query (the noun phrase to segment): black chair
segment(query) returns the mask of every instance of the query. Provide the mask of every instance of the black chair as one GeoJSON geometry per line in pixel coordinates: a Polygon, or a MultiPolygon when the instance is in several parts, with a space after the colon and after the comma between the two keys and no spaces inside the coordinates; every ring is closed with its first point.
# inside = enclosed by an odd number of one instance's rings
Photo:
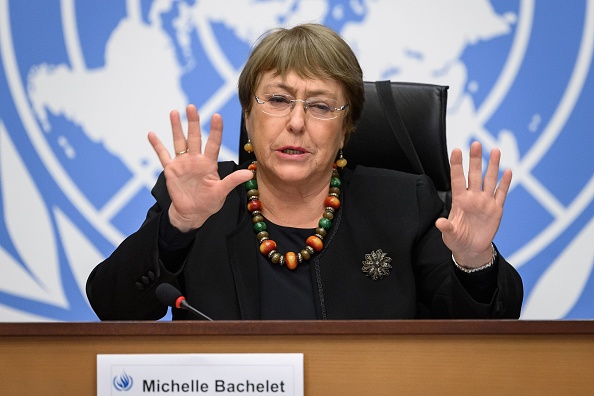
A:
{"type": "MultiPolygon", "coordinates": [[[[449,209],[451,201],[450,169],[446,138],[446,124],[447,86],[413,83],[378,81],[379,82],[365,82],[366,103],[356,129],[347,142],[343,151],[348,162],[347,167],[353,168],[359,165],[392,169],[415,174],[426,174],[432,179],[442,199],[449,209]]],[[[245,153],[243,146],[247,140],[247,134],[242,116],[239,149],[239,163],[254,159],[253,154],[245,153]]]]}

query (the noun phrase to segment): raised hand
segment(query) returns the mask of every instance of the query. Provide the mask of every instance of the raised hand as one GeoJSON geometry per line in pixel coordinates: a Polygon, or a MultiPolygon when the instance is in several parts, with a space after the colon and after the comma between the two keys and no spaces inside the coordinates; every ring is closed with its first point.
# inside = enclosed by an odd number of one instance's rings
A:
{"type": "Polygon", "coordinates": [[[461,150],[457,149],[453,151],[450,159],[451,165],[452,207],[448,218],[439,218],[434,225],[442,232],[443,241],[453,253],[456,260],[461,266],[468,268],[477,268],[489,262],[492,256],[491,244],[499,227],[503,212],[503,208],[512,178],[511,170],[505,170],[498,185],[500,154],[499,149],[492,149],[484,180],[482,176],[482,148],[480,142],[475,142],[471,145],[468,178],[468,182],[464,175],[461,150]]]}
{"type": "Polygon", "coordinates": [[[222,133],[223,125],[221,116],[217,113],[212,116],[210,134],[202,154],[202,148],[200,120],[196,107],[189,104],[186,109],[188,124],[187,139],[183,131],[179,113],[174,110],[170,114],[175,155],[173,158],[153,131],[148,134],[148,138],[156,153],[164,169],[167,188],[172,201],[169,211],[169,217],[172,225],[183,232],[198,228],[212,215],[220,210],[229,192],[239,184],[252,178],[252,172],[248,170],[237,170],[221,180],[217,172],[218,168],[217,161],[222,140],[222,133]]]}

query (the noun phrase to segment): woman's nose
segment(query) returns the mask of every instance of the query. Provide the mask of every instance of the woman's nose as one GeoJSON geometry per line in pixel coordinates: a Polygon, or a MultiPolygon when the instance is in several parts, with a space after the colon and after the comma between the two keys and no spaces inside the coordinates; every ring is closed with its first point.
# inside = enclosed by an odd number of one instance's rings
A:
{"type": "Polygon", "coordinates": [[[306,113],[305,102],[299,101],[297,102],[293,102],[293,108],[289,115],[290,119],[289,120],[290,129],[295,132],[300,132],[303,128],[305,123],[306,113]]]}

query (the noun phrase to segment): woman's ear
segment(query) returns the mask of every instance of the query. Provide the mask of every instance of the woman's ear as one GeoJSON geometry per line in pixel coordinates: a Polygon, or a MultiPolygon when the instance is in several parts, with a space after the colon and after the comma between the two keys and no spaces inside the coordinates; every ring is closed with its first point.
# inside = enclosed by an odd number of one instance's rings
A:
{"type": "Polygon", "coordinates": [[[243,118],[245,130],[248,138],[249,140],[249,115],[251,114],[247,110],[243,112],[243,118]]]}
{"type": "Polygon", "coordinates": [[[243,113],[244,120],[246,125],[247,125],[248,119],[250,114],[249,110],[244,110],[243,113]]]}
{"type": "Polygon", "coordinates": [[[340,149],[343,149],[346,142],[346,125],[343,125],[341,132],[341,140],[340,149]]]}
{"type": "Polygon", "coordinates": [[[247,140],[243,148],[247,153],[253,153],[253,145],[252,145],[249,133],[248,125],[249,117],[249,113],[248,111],[244,111],[244,127],[246,134],[247,140]]]}

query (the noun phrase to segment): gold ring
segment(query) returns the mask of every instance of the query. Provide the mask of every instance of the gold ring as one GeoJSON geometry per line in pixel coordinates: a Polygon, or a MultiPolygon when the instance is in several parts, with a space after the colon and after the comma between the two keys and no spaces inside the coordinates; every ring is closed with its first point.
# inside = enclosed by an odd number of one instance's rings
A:
{"type": "Polygon", "coordinates": [[[189,150],[185,149],[187,150],[185,150],[178,152],[174,153],[176,154],[176,157],[180,155],[182,155],[188,153],[189,150]]]}

